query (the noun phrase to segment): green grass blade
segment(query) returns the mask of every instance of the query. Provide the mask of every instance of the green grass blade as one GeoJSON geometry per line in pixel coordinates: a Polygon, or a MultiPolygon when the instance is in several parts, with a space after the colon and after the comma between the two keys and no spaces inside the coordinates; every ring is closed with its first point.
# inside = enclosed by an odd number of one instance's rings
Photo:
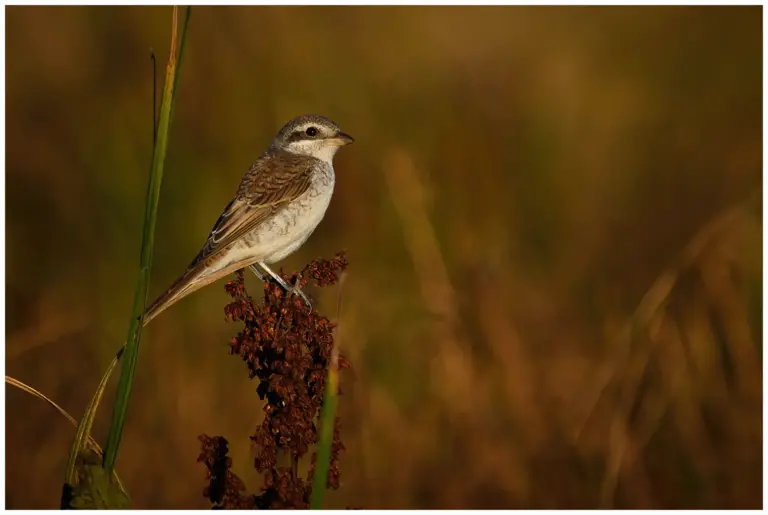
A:
{"type": "MultiPolygon", "coordinates": [[[[320,419],[320,434],[317,449],[317,455],[310,504],[310,509],[323,509],[325,493],[326,492],[333,440],[336,407],[338,398],[339,364],[339,347],[338,343],[339,333],[339,325],[337,328],[326,380],[322,411],[320,419]]],[[[340,317],[343,287],[346,277],[346,272],[340,277],[337,310],[337,321],[340,317]]]]}
{"type": "MultiPolygon", "coordinates": [[[[177,63],[177,69],[180,69],[182,64],[186,45],[186,35],[189,25],[191,14],[191,6],[186,8],[185,15],[184,26],[179,48],[177,63]]],[[[171,100],[170,116],[172,116],[174,111],[177,96],[175,94],[171,100]]],[[[177,72],[175,76],[173,85],[174,91],[177,91],[180,74],[177,72]]]]}
{"type": "Polygon", "coordinates": [[[321,425],[319,438],[310,506],[310,509],[323,509],[324,499],[327,484],[333,438],[338,386],[338,360],[332,360],[328,372],[322,412],[320,421],[321,425]]]}
{"type": "Polygon", "coordinates": [[[173,10],[171,43],[159,116],[157,138],[155,146],[148,189],[143,231],[139,279],[135,293],[129,329],[115,403],[104,456],[103,466],[108,472],[114,468],[126,418],[138,355],[142,324],[142,316],[144,312],[149,283],[154,243],[154,235],[164,163],[166,154],[172,106],[179,67],[178,58],[178,48],[183,45],[187,32],[187,25],[182,28],[180,46],[178,34],[178,7],[174,6],[173,10]]]}

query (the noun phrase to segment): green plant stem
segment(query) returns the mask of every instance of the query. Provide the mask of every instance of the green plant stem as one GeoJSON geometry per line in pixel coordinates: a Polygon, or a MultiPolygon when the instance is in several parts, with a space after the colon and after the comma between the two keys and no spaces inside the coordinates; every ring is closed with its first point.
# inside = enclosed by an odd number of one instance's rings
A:
{"type": "MultiPolygon", "coordinates": [[[[191,6],[187,6],[185,13],[185,18],[181,37],[179,47],[177,62],[177,70],[179,70],[183,61],[184,53],[186,45],[186,36],[189,24],[191,13],[191,6]]],[[[174,92],[178,90],[178,81],[181,74],[177,71],[174,77],[173,90],[174,92]]],[[[171,99],[170,115],[172,118],[174,111],[177,96],[174,94],[171,99]]]]}
{"type": "Polygon", "coordinates": [[[328,371],[324,396],[323,407],[320,421],[321,425],[319,438],[310,506],[310,509],[323,509],[325,492],[327,485],[333,439],[338,388],[338,356],[334,353],[328,371]]]}
{"type": "MultiPolygon", "coordinates": [[[[340,329],[338,325],[329,363],[320,422],[321,424],[310,505],[310,509],[323,509],[325,493],[327,486],[333,440],[335,421],[335,415],[338,396],[339,366],[339,347],[338,342],[340,329]]],[[[347,275],[343,273],[340,277],[337,304],[337,320],[340,319],[343,295],[342,294],[347,275]]]]}
{"type": "MultiPolygon", "coordinates": [[[[142,318],[145,308],[149,282],[154,244],[154,235],[164,163],[166,154],[171,113],[179,69],[178,52],[179,47],[183,47],[188,25],[183,26],[180,45],[178,35],[178,7],[174,6],[173,13],[171,43],[159,116],[157,138],[153,152],[153,159],[148,189],[143,230],[139,278],[135,293],[129,329],[115,403],[104,455],[103,466],[110,473],[114,468],[126,418],[138,355],[142,325],[142,318]]],[[[187,22],[189,18],[189,8],[187,8],[187,22]]]]}

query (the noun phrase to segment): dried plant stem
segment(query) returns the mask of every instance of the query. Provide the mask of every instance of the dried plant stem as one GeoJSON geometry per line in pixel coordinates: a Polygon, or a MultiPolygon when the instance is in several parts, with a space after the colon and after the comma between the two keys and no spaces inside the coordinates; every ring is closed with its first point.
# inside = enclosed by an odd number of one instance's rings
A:
{"type": "Polygon", "coordinates": [[[96,412],[105,392],[108,380],[119,361],[119,356],[116,356],[111,363],[99,384],[94,395],[86,408],[82,419],[78,425],[74,441],[70,451],[65,476],[65,485],[74,485],[77,481],[77,477],[76,464],[78,456],[85,445],[85,440],[90,437],[90,432],[95,419],[96,412]]]}
{"type": "Polygon", "coordinates": [[[439,359],[434,361],[435,369],[432,374],[434,391],[446,400],[445,406],[451,411],[451,416],[467,413],[472,407],[473,400],[469,390],[460,386],[471,383],[469,374],[472,369],[471,360],[462,341],[461,327],[455,290],[452,284],[437,234],[428,212],[427,195],[423,182],[410,154],[398,147],[390,151],[384,164],[385,176],[393,204],[401,221],[404,241],[409,251],[424,304],[436,318],[432,328],[435,341],[440,342],[439,359]]]}
{"type": "MultiPolygon", "coordinates": [[[[75,428],[78,428],[78,422],[63,408],[54,401],[38,390],[15,378],[6,375],[5,379],[6,383],[44,401],[50,405],[66,418],[75,428]]],[[[89,435],[86,440],[89,447],[99,456],[103,456],[103,451],[99,444],[89,435]]],[[[125,492],[123,485],[118,476],[116,471],[113,471],[113,476],[116,483],[123,492],[125,492]]]]}
{"type": "Polygon", "coordinates": [[[598,376],[597,384],[591,391],[584,416],[577,426],[574,438],[578,439],[607,387],[616,375],[620,365],[626,364],[629,359],[634,338],[642,331],[649,327],[654,316],[664,309],[682,271],[694,264],[714,238],[734,225],[743,215],[746,208],[755,200],[751,196],[746,200],[725,210],[700,229],[677,258],[676,262],[661,273],[648,290],[618,336],[616,341],[617,355],[611,362],[604,367],[603,373],[598,376]]]}
{"type": "Polygon", "coordinates": [[[629,438],[627,422],[636,397],[638,386],[655,349],[651,347],[635,353],[633,345],[638,338],[645,336],[655,340],[654,333],[658,331],[665,319],[667,306],[680,277],[685,270],[697,264],[716,239],[743,217],[745,212],[755,199],[751,194],[747,199],[723,211],[700,229],[668,268],[656,279],[624,326],[616,341],[617,356],[605,369],[591,393],[586,414],[577,426],[576,439],[578,439],[595,410],[598,403],[611,382],[622,372],[626,375],[622,381],[622,405],[611,425],[610,450],[606,457],[606,472],[601,485],[600,501],[603,508],[612,507],[621,469],[627,465],[625,457],[628,447],[629,438]]]}

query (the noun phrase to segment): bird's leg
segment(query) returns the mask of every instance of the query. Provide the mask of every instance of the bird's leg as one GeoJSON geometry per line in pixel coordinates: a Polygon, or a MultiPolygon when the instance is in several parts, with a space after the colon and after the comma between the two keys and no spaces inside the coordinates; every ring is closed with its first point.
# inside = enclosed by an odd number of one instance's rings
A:
{"type": "Polygon", "coordinates": [[[312,305],[309,299],[301,289],[298,280],[294,286],[289,286],[279,275],[274,272],[263,262],[257,263],[271,276],[283,287],[287,294],[296,294],[302,297],[311,311],[312,305]]]}
{"type": "Polygon", "coordinates": [[[286,283],[285,280],[273,271],[263,262],[257,263],[273,278],[277,281],[280,286],[287,292],[291,290],[291,286],[286,283]]]}
{"type": "Polygon", "coordinates": [[[249,267],[254,274],[263,282],[266,282],[266,278],[261,272],[256,265],[257,264],[253,264],[249,266],[249,267]]]}

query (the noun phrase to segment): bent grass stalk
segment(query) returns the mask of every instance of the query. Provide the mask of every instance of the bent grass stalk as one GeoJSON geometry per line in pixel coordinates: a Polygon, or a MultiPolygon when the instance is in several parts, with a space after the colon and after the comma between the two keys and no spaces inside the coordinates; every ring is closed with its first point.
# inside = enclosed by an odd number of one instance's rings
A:
{"type": "MultiPolygon", "coordinates": [[[[77,481],[77,472],[76,468],[77,458],[80,453],[85,447],[86,441],[91,438],[90,434],[98,407],[105,391],[109,379],[113,371],[117,366],[120,356],[118,355],[113,359],[99,384],[93,397],[87,407],[79,424],[76,424],[77,430],[70,452],[67,464],[65,476],[65,483],[64,487],[66,492],[67,485],[74,485],[77,481]]],[[[103,458],[103,453],[99,452],[98,454],[103,458]]]]}
{"type": "MultiPolygon", "coordinates": [[[[50,398],[38,390],[17,379],[6,375],[5,378],[6,383],[44,401],[50,405],[66,418],[74,427],[79,429],[79,424],[67,411],[50,398]]],[[[89,434],[85,441],[90,448],[99,456],[103,456],[102,448],[99,445],[89,434]]],[[[125,493],[123,485],[116,471],[113,471],[112,474],[117,486],[125,493]]]]}

